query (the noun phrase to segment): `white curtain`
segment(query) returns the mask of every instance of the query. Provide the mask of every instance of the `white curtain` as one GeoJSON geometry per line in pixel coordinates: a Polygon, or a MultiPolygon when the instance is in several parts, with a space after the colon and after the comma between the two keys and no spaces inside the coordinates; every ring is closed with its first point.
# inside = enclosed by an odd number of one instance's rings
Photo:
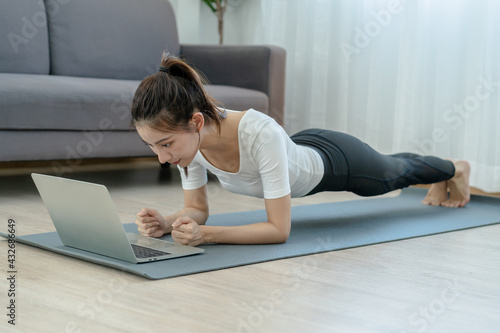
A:
{"type": "MultiPolygon", "coordinates": [[[[283,46],[287,51],[286,113],[285,128],[290,135],[304,128],[319,127],[353,134],[384,154],[406,151],[455,159],[467,159],[472,165],[471,185],[488,192],[500,192],[500,130],[500,62],[500,1],[490,0],[228,0],[228,9],[225,16],[225,44],[273,44],[283,46]]],[[[216,17],[201,0],[169,0],[174,6],[178,20],[180,38],[183,43],[217,43],[216,17]]]]}
{"type": "Polygon", "coordinates": [[[489,192],[500,192],[500,64],[500,2],[492,0],[260,0],[231,0],[233,9],[226,17],[226,40],[228,44],[277,44],[287,49],[286,113],[285,128],[291,134],[305,128],[318,127],[341,131],[354,135],[385,154],[407,151],[446,158],[467,159],[472,165],[471,185],[489,192]]]}

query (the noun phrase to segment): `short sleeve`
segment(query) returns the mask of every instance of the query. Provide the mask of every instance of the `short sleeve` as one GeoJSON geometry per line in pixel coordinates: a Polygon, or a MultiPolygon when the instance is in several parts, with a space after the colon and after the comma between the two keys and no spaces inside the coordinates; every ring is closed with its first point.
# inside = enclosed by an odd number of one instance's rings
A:
{"type": "Polygon", "coordinates": [[[187,176],[185,171],[183,167],[178,166],[180,173],[182,182],[182,186],[184,190],[192,190],[197,189],[205,185],[208,181],[206,168],[198,163],[193,161],[187,168],[187,176]]]}
{"type": "Polygon", "coordinates": [[[261,177],[263,189],[263,194],[265,199],[274,199],[282,197],[290,193],[290,186],[287,149],[286,141],[281,129],[276,127],[280,125],[273,122],[267,122],[260,131],[257,139],[252,150],[252,154],[257,164],[261,177]]]}

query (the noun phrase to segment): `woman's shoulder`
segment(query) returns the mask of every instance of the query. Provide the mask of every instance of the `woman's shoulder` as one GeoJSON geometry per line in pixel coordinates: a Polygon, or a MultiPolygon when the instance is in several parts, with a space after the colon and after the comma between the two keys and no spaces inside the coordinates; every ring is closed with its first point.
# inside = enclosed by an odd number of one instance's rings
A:
{"type": "Polygon", "coordinates": [[[251,130],[249,131],[260,130],[268,126],[274,127],[276,126],[282,128],[274,119],[267,115],[262,112],[258,111],[254,109],[250,109],[245,111],[240,121],[240,131],[251,130]]]}
{"type": "Polygon", "coordinates": [[[238,131],[240,141],[256,150],[259,146],[268,145],[271,143],[275,143],[279,140],[285,140],[287,135],[282,126],[277,123],[273,118],[259,111],[249,108],[241,119],[238,131]]]}

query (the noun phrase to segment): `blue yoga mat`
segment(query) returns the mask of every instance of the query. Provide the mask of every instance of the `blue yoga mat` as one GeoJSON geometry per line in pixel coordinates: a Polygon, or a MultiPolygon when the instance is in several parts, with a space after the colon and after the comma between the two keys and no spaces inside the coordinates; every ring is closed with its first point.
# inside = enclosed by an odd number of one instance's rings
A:
{"type": "MultiPolygon", "coordinates": [[[[292,230],[288,240],[285,244],[262,245],[227,245],[219,244],[201,245],[206,250],[203,254],[143,264],[134,264],[64,246],[61,242],[56,232],[44,233],[17,237],[17,242],[23,243],[66,255],[129,272],[151,279],[161,279],[292,257],[350,248],[447,232],[500,223],[500,199],[486,196],[474,196],[466,207],[457,209],[424,205],[420,203],[427,190],[419,188],[407,188],[399,196],[300,206],[292,207],[292,230]]],[[[239,225],[260,222],[266,220],[266,210],[251,211],[214,215],[209,218],[206,225],[239,225]]],[[[137,232],[136,224],[125,224],[125,230],[131,232],[137,232]]],[[[166,240],[171,240],[170,236],[164,236],[166,240]]]]}

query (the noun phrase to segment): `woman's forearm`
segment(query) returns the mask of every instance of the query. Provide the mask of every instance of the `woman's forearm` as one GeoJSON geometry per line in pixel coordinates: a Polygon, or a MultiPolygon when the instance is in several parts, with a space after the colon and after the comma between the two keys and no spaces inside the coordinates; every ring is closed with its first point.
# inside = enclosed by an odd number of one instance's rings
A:
{"type": "Polygon", "coordinates": [[[195,208],[187,207],[183,209],[172,215],[164,217],[167,223],[166,225],[165,234],[172,232],[172,223],[176,221],[180,217],[187,216],[194,220],[197,224],[202,225],[206,222],[209,216],[209,213],[195,208]]]}
{"type": "Polygon", "coordinates": [[[289,193],[288,195],[275,199],[266,199],[265,203],[268,221],[240,226],[200,226],[202,233],[202,238],[205,243],[212,243],[251,244],[268,244],[283,243],[287,241],[291,227],[291,197],[289,193]]]}
{"type": "Polygon", "coordinates": [[[173,230],[172,235],[175,241],[185,245],[196,246],[205,243],[248,244],[270,244],[283,243],[287,241],[291,227],[291,196],[288,194],[280,198],[272,199],[266,199],[265,203],[267,215],[267,222],[256,223],[239,226],[210,226],[204,225],[208,217],[208,205],[196,208],[191,206],[180,211],[171,218],[177,217],[172,226],[173,230]]]}
{"type": "Polygon", "coordinates": [[[202,232],[203,243],[215,243],[238,244],[268,244],[283,243],[287,241],[289,234],[289,230],[281,230],[273,224],[268,222],[261,222],[252,224],[240,226],[211,226],[201,225],[200,228],[202,232]]]}

